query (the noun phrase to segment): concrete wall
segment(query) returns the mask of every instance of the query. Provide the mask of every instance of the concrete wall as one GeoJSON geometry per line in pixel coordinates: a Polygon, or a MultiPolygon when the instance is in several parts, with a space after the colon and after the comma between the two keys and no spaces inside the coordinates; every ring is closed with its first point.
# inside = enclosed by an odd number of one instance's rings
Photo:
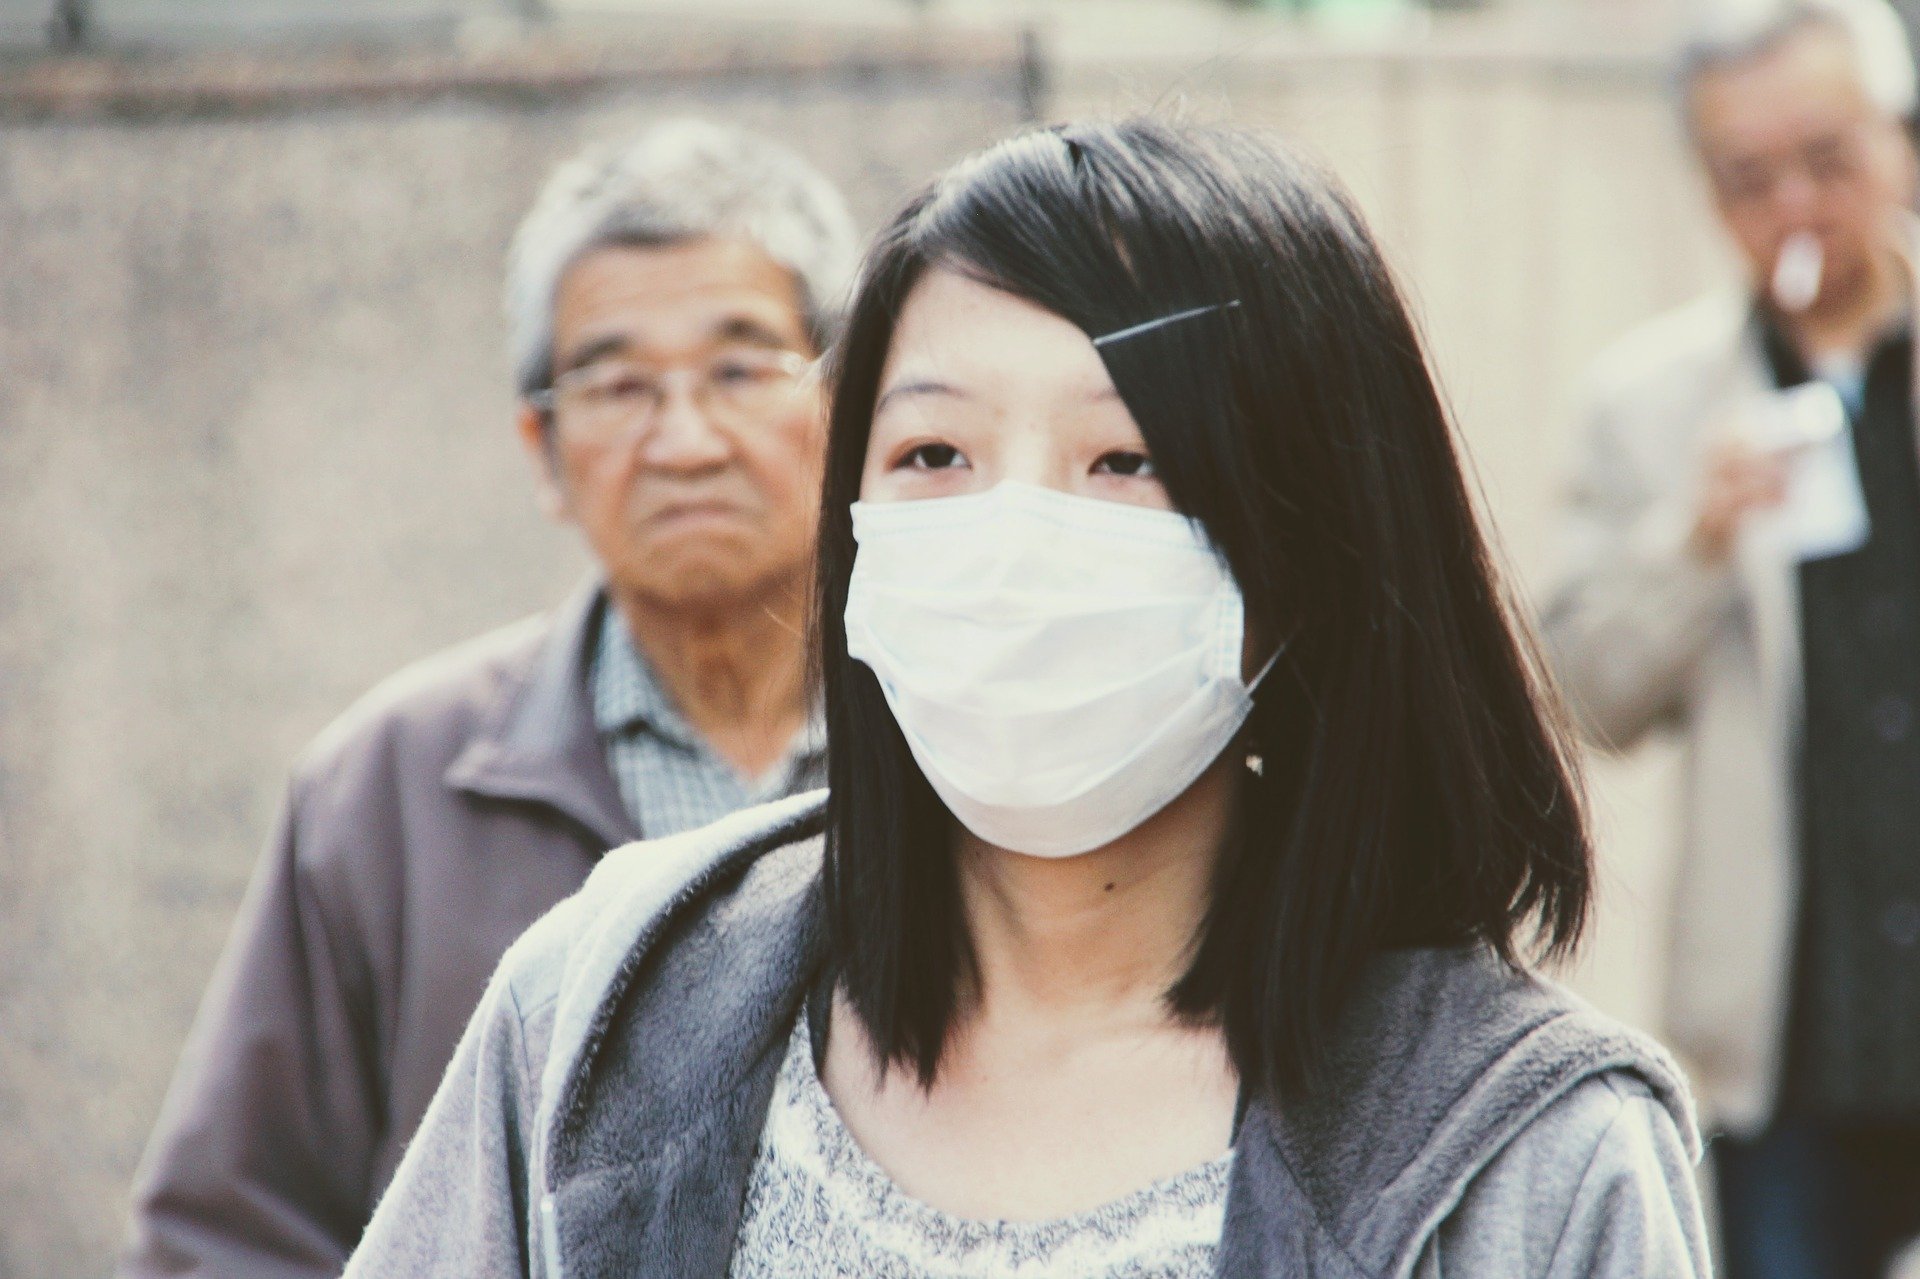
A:
{"type": "Polygon", "coordinates": [[[29,87],[7,81],[0,120],[0,1278],[62,1279],[103,1272],[122,1230],[127,1184],[297,748],[352,698],[403,662],[557,600],[586,567],[573,539],[539,519],[511,430],[497,281],[504,242],[549,165],[586,139],[660,112],[703,112],[783,133],[849,187],[867,223],[938,166],[1013,126],[1022,112],[1016,45],[979,39],[933,52],[895,41],[639,52],[624,60],[548,49],[536,67],[457,55],[151,68],[69,66],[29,87]]]}
{"type": "MultiPolygon", "coordinates": [[[[274,806],[287,759],[345,702],[404,661],[557,598],[585,567],[572,539],[538,521],[509,431],[496,280],[504,239],[548,164],[585,137],[664,109],[708,112],[784,132],[850,186],[869,223],[914,180],[1017,121],[1028,93],[1009,39],[981,32],[935,42],[903,34],[660,38],[621,53],[595,45],[347,58],[64,64],[0,69],[0,1279],[98,1274],[121,1230],[127,1182],[274,806]]],[[[1418,302],[1500,532],[1523,586],[1544,574],[1548,502],[1569,441],[1573,391],[1586,360],[1618,331],[1723,273],[1648,57],[1454,38],[1387,50],[1301,44],[1278,23],[1251,19],[1201,48],[1188,21],[1157,31],[1147,19],[1122,42],[1109,23],[1055,32],[1047,65],[1046,115],[1167,104],[1278,126],[1324,156],[1356,190],[1418,302]]],[[[1636,1019],[1651,1015],[1660,972],[1672,761],[1657,751],[1598,770],[1608,886],[1601,930],[1581,980],[1605,1002],[1636,1019]]]]}

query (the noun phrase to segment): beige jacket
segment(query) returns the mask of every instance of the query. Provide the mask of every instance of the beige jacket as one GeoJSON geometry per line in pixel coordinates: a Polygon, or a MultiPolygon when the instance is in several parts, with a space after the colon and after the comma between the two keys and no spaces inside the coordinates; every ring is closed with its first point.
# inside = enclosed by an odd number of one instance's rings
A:
{"type": "Polygon", "coordinates": [[[1562,575],[1549,598],[1543,629],[1552,664],[1577,720],[1593,740],[1623,750],[1655,729],[1672,729],[1685,743],[1685,799],[1663,1033],[1690,1067],[1710,1120],[1733,1132],[1751,1132],[1772,1113],[1781,1059],[1797,888],[1793,754],[1801,705],[1797,561],[1771,512],[1747,518],[1732,563],[1709,567],[1686,549],[1707,445],[1773,386],[1744,295],[1709,297],[1641,327],[1602,358],[1589,391],[1586,438],[1563,509],[1562,575]]]}

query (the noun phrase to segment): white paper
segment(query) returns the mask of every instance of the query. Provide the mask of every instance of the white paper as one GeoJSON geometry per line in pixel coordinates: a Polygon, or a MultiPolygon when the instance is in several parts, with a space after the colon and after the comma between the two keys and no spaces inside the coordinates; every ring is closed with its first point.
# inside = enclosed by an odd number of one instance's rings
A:
{"type": "Polygon", "coordinates": [[[1774,515],[1782,539],[1800,561],[1814,560],[1855,551],[1865,544],[1871,531],[1845,407],[1832,385],[1815,381],[1774,394],[1752,424],[1750,438],[1754,446],[1782,454],[1788,468],[1785,499],[1774,515]]]}

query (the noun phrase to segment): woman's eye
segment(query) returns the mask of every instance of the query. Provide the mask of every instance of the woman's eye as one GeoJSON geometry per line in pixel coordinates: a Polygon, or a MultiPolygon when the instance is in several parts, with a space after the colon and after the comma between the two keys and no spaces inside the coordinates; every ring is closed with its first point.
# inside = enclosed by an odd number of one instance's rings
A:
{"type": "Polygon", "coordinates": [[[1157,473],[1151,459],[1142,453],[1131,451],[1116,451],[1105,454],[1096,461],[1093,468],[1094,473],[1128,477],[1153,478],[1157,473]]]}
{"type": "Polygon", "coordinates": [[[936,443],[922,444],[904,454],[896,465],[901,468],[924,470],[944,470],[963,464],[964,459],[955,446],[936,443]]]}

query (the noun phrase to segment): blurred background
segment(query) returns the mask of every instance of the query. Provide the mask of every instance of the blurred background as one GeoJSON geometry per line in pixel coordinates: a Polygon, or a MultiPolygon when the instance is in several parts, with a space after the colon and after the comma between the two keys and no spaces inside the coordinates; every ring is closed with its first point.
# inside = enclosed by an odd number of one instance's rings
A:
{"type": "MultiPolygon", "coordinates": [[[[1358,195],[1417,301],[1516,580],[1524,593],[1547,568],[1546,512],[1570,442],[1581,370],[1609,338],[1729,273],[1673,118],[1665,62],[1679,0],[1028,0],[815,0],[807,4],[543,0],[0,0],[0,1279],[102,1274],[124,1230],[128,1183],[297,750],[356,695],[408,660],[558,600],[588,567],[575,539],[542,522],[515,442],[498,296],[505,241],[548,168],[584,140],[660,114],[697,113],[758,126],[796,145],[845,186],[868,227],[939,165],[1028,121],[1156,106],[1277,127],[1326,159],[1358,195]]],[[[1659,748],[1594,767],[1604,854],[1603,922],[1575,982],[1619,1015],[1647,1020],[1661,974],[1674,761],[1659,748]]]]}

